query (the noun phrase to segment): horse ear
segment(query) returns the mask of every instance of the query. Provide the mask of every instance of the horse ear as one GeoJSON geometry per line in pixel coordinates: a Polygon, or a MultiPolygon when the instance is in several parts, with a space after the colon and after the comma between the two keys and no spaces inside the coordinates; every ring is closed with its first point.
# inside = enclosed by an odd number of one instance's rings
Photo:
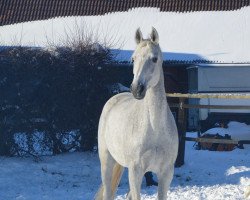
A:
{"type": "Polygon", "coordinates": [[[139,27],[136,31],[135,38],[136,43],[139,44],[143,39],[143,37],[140,29],[139,27]]]}
{"type": "Polygon", "coordinates": [[[152,30],[150,35],[151,41],[158,44],[159,42],[159,36],[157,30],[153,27],[152,26],[152,30]]]}

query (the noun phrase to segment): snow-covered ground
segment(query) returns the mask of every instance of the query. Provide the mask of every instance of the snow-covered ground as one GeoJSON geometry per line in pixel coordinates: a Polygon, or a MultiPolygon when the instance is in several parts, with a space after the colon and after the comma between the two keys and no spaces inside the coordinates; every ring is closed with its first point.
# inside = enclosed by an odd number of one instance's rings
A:
{"type": "Polygon", "coordinates": [[[193,12],[176,13],[178,12],[162,12],[157,8],[135,8],[125,12],[120,12],[110,13],[99,16],[87,16],[65,17],[39,21],[28,22],[0,27],[0,44],[9,45],[47,46],[48,43],[59,44],[69,36],[73,36],[77,37],[77,32],[89,33],[95,37],[96,36],[102,41],[110,42],[117,48],[122,46],[121,50],[120,60],[126,60],[130,59],[131,54],[135,47],[134,37],[135,31],[140,26],[145,37],[151,30],[152,25],[158,30],[160,38],[160,44],[164,54],[164,59],[171,60],[199,60],[206,59],[211,61],[229,63],[246,62],[250,62],[250,56],[249,52],[250,44],[250,6],[234,11],[193,12]]]}
{"type": "MultiPolygon", "coordinates": [[[[12,158],[0,157],[0,200],[92,200],[95,193],[101,181],[100,176],[100,165],[97,153],[90,152],[78,153],[74,152],[55,156],[48,156],[44,157],[40,160],[35,160],[31,158],[12,158]]],[[[231,152],[216,152],[199,150],[195,150],[192,142],[188,142],[186,148],[186,154],[185,165],[180,168],[176,168],[174,178],[171,185],[168,199],[173,200],[237,200],[244,199],[244,192],[247,185],[250,185],[250,147],[248,146],[244,149],[236,149],[231,152]]],[[[157,187],[146,187],[144,179],[142,186],[142,200],[150,200],[156,198],[157,187]]],[[[127,171],[125,172],[119,187],[116,200],[124,199],[128,189],[127,171]]]]}

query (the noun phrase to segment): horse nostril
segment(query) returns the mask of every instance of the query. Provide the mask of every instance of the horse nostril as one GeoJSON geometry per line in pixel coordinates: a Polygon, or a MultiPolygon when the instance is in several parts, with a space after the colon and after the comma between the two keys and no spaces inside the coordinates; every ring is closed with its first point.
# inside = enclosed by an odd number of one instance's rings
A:
{"type": "Polygon", "coordinates": [[[138,92],[141,94],[144,90],[144,85],[140,84],[139,86],[138,84],[138,92]]]}
{"type": "Polygon", "coordinates": [[[138,85],[138,93],[141,94],[143,93],[144,89],[144,85],[140,83],[138,85]]]}

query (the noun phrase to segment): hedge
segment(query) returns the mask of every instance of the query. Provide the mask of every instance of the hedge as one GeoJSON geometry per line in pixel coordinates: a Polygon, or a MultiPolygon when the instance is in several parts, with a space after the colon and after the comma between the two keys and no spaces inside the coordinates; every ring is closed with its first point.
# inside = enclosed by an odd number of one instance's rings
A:
{"type": "Polygon", "coordinates": [[[60,133],[67,133],[72,130],[77,130],[79,133],[80,150],[92,150],[96,143],[97,130],[99,117],[104,104],[113,94],[110,90],[108,86],[118,83],[128,86],[132,78],[132,69],[130,65],[121,66],[114,62],[112,55],[109,49],[95,50],[91,48],[77,50],[70,48],[56,48],[52,50],[37,48],[15,47],[5,48],[0,51],[0,107],[1,111],[0,116],[0,155],[16,155],[18,151],[14,136],[17,133],[25,133],[29,135],[28,140],[32,142],[31,137],[34,132],[40,132],[44,133],[45,140],[52,149],[54,155],[68,150],[57,135],[60,133]]]}

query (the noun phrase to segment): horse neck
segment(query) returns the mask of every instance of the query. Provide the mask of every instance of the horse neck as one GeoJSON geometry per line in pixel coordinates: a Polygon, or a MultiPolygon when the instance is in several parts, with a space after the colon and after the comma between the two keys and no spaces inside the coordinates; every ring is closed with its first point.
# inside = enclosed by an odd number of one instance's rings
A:
{"type": "Polygon", "coordinates": [[[150,122],[153,124],[161,123],[161,120],[166,120],[166,113],[168,110],[168,105],[166,100],[166,96],[164,82],[164,80],[163,71],[161,67],[161,74],[160,79],[158,83],[155,87],[148,89],[148,90],[145,97],[145,106],[147,107],[149,114],[150,122]]]}

